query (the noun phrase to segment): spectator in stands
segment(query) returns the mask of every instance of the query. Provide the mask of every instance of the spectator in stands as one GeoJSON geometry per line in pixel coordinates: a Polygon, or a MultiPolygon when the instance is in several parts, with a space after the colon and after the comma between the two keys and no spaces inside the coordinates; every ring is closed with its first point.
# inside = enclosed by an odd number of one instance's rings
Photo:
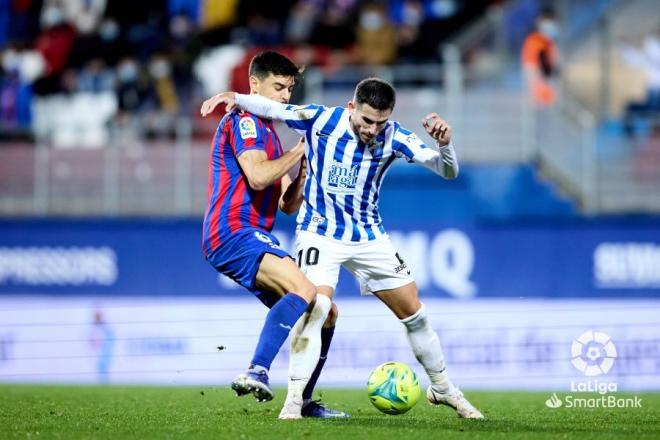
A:
{"type": "Polygon", "coordinates": [[[351,47],[355,42],[355,19],[357,7],[357,0],[326,0],[324,1],[313,1],[314,6],[320,11],[317,16],[318,20],[315,25],[310,38],[310,44],[324,46],[334,49],[346,49],[351,47]]]}
{"type": "Polygon", "coordinates": [[[106,18],[100,24],[98,30],[88,34],[78,34],[74,40],[72,49],[69,58],[69,65],[76,68],[80,68],[86,64],[91,60],[97,58],[101,58],[110,66],[115,66],[120,58],[128,54],[129,50],[124,43],[120,35],[120,29],[118,23],[113,18],[106,18]]]}
{"type": "Polygon", "coordinates": [[[118,117],[118,122],[121,124],[129,121],[131,115],[147,112],[149,106],[149,102],[153,96],[153,90],[149,84],[149,80],[143,73],[137,59],[130,57],[126,57],[120,61],[117,67],[117,94],[119,110],[118,117]]]}
{"type": "Polygon", "coordinates": [[[142,62],[147,62],[153,54],[161,50],[167,35],[167,9],[166,0],[115,1],[108,1],[106,15],[115,19],[119,25],[127,44],[132,50],[134,55],[142,62]]]}
{"type": "Polygon", "coordinates": [[[172,70],[170,61],[165,54],[156,54],[150,61],[148,66],[149,80],[153,88],[153,100],[150,104],[150,111],[145,114],[143,120],[145,136],[151,138],[174,137],[176,117],[181,107],[176,88],[172,75],[172,70]]]}
{"type": "Polygon", "coordinates": [[[97,93],[114,92],[115,88],[115,80],[113,72],[108,67],[102,58],[95,58],[90,60],[78,74],[77,83],[77,92],[99,94],[97,93]]]}
{"type": "Polygon", "coordinates": [[[46,64],[46,68],[44,77],[39,79],[35,84],[35,93],[43,95],[59,92],[61,88],[61,75],[67,67],[70,52],[73,45],[75,34],[74,28],[66,21],[63,7],[57,2],[51,2],[42,9],[41,17],[42,31],[35,43],[35,49],[41,53],[45,60],[46,64]]]}
{"type": "Polygon", "coordinates": [[[21,99],[29,89],[26,90],[25,84],[21,82],[20,67],[20,56],[13,48],[9,48],[2,53],[0,57],[0,133],[4,134],[11,132],[15,132],[24,127],[25,121],[29,122],[29,101],[25,102],[25,98],[21,99]]]}
{"type": "Polygon", "coordinates": [[[107,0],[62,0],[62,4],[66,19],[70,23],[74,26],[78,34],[91,34],[96,32],[103,17],[106,7],[107,0]]]}
{"type": "Polygon", "coordinates": [[[641,50],[623,40],[620,45],[622,58],[628,65],[642,69],[644,71],[646,79],[646,96],[644,101],[636,102],[632,102],[627,106],[624,118],[624,129],[628,135],[633,135],[635,131],[634,129],[635,121],[639,119],[646,120],[650,122],[652,126],[656,124],[660,125],[660,26],[654,34],[649,35],[645,37],[641,50]]]}
{"type": "Polygon", "coordinates": [[[536,30],[528,35],[523,44],[521,58],[523,71],[527,84],[528,90],[535,104],[539,106],[548,106],[553,105],[556,99],[556,94],[553,79],[558,69],[558,49],[555,41],[558,36],[559,28],[555,15],[551,10],[544,10],[536,20],[536,30]]]}
{"type": "Polygon", "coordinates": [[[29,128],[32,118],[31,102],[32,98],[32,82],[41,75],[45,67],[44,58],[34,50],[27,50],[19,45],[10,45],[0,52],[0,129],[6,135],[14,134],[24,135],[29,128]]]}
{"type": "Polygon", "coordinates": [[[226,0],[222,1],[200,0],[200,10],[198,22],[200,28],[202,32],[200,36],[205,45],[210,46],[216,46],[226,44],[230,41],[230,35],[232,29],[238,20],[238,10],[239,0],[226,0]]]}
{"type": "Polygon", "coordinates": [[[152,59],[149,65],[149,71],[157,99],[159,109],[168,114],[175,114],[179,108],[179,103],[174,83],[172,76],[171,65],[168,59],[162,55],[155,55],[152,59]]]}
{"type": "Polygon", "coordinates": [[[421,26],[425,20],[426,14],[422,0],[406,0],[404,1],[393,2],[390,6],[390,14],[393,21],[396,25],[399,58],[408,61],[416,60],[421,58],[421,53],[426,49],[420,44],[421,26]]]}
{"type": "Polygon", "coordinates": [[[171,17],[169,25],[169,40],[166,47],[168,58],[171,64],[172,77],[178,98],[181,103],[180,110],[186,112],[194,110],[187,104],[193,102],[193,89],[194,79],[192,69],[192,65],[194,61],[200,54],[203,48],[201,39],[198,36],[197,27],[194,21],[186,14],[178,14],[171,17]]]}
{"type": "Polygon", "coordinates": [[[314,3],[307,0],[302,0],[297,2],[291,11],[287,19],[285,26],[285,42],[291,44],[298,45],[307,43],[310,40],[319,11],[317,7],[315,7],[314,3]]]}
{"type": "Polygon", "coordinates": [[[395,61],[397,53],[397,37],[395,28],[389,21],[386,9],[384,5],[377,3],[367,3],[360,12],[357,30],[357,47],[360,62],[369,65],[383,65],[390,64],[395,61]]]}

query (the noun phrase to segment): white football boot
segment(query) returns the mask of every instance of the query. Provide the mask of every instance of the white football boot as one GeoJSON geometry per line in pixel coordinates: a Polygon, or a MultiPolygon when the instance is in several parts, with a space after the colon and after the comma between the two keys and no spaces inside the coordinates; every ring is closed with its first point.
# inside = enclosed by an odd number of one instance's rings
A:
{"type": "Polygon", "coordinates": [[[471,419],[484,419],[483,414],[477,409],[466,399],[461,391],[455,386],[450,387],[448,391],[444,392],[441,392],[432,385],[427,390],[427,398],[430,404],[437,405],[445,405],[454,409],[457,413],[459,417],[471,419]]]}

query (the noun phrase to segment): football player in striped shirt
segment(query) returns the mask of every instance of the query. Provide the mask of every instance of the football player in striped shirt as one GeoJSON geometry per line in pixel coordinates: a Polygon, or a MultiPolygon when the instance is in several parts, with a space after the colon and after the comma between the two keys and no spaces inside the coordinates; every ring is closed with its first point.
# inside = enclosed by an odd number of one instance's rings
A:
{"type": "MultiPolygon", "coordinates": [[[[248,112],[236,109],[227,113],[219,123],[211,149],[208,189],[208,202],[203,225],[203,251],[206,258],[217,271],[229,277],[253,293],[269,309],[250,368],[231,384],[238,396],[252,393],[258,401],[269,401],[274,397],[268,379],[268,371],[274,358],[294,326],[307,311],[318,319],[301,326],[294,336],[305,339],[306,344],[300,355],[306,357],[290,369],[289,395],[298,396],[297,405],[289,407],[279,415],[284,419],[296,419],[304,415],[319,417],[347,417],[345,413],[325,408],[315,402],[302,408],[302,394],[317,365],[321,350],[321,328],[332,307],[337,312],[328,296],[317,294],[317,288],[308,280],[289,255],[279,247],[279,241],[271,232],[278,207],[287,214],[295,212],[300,205],[305,174],[303,140],[285,154],[271,121],[248,112]],[[301,163],[297,176],[292,180],[288,173],[297,163],[301,163]]],[[[251,61],[249,76],[251,93],[274,100],[284,106],[288,102],[299,70],[289,59],[275,52],[263,52],[251,61]]]]}
{"type": "Polygon", "coordinates": [[[451,126],[435,113],[427,114],[420,123],[436,145],[428,147],[416,134],[390,119],[396,100],[395,88],[382,79],[368,78],[358,83],[353,97],[346,107],[326,107],[319,105],[296,106],[279,103],[260,97],[224,92],[204,102],[201,111],[204,116],[221,102],[227,104],[228,110],[238,106],[265,118],[282,121],[305,137],[308,168],[304,191],[304,202],[297,216],[296,249],[299,264],[307,276],[323,294],[332,297],[338,280],[339,269],[342,265],[359,280],[363,294],[374,294],[389,307],[405,327],[410,344],[416,357],[423,366],[431,382],[426,394],[430,403],[448,405],[464,418],[484,418],[481,414],[464,396],[448,377],[439,338],[428,322],[426,311],[418,296],[418,290],[406,264],[395,250],[383,226],[378,210],[379,191],[385,174],[397,157],[425,166],[445,179],[457,178],[458,164],[451,138],[451,126]]]}

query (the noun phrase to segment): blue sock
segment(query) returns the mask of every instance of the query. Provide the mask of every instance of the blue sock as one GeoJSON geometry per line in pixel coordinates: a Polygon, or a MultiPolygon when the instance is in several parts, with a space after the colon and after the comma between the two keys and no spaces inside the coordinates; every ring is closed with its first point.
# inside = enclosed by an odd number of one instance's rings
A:
{"type": "Polygon", "coordinates": [[[252,361],[252,365],[258,365],[263,367],[267,370],[270,369],[271,364],[276,355],[288,336],[292,328],[308,307],[308,303],[301,297],[293,293],[288,293],[278,301],[271,309],[267,315],[252,361]]]}
{"type": "Polygon", "coordinates": [[[312,398],[314,388],[319,377],[322,369],[326,361],[332,338],[333,338],[335,328],[334,326],[329,328],[322,328],[321,335],[321,351],[318,363],[306,387],[303,392],[303,399],[308,400],[312,398]]]}

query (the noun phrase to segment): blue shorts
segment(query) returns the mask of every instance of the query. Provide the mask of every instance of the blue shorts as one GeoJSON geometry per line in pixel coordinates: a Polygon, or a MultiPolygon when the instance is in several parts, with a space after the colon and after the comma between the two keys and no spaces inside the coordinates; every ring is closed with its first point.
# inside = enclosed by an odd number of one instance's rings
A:
{"type": "Polygon", "coordinates": [[[222,245],[206,258],[217,271],[227,276],[253,293],[269,308],[280,298],[274,293],[261,291],[255,287],[256,277],[263,256],[268,253],[282,258],[291,257],[287,252],[279,248],[280,242],[275,236],[263,230],[252,228],[246,228],[230,235],[227,239],[223,241],[222,245]]]}

